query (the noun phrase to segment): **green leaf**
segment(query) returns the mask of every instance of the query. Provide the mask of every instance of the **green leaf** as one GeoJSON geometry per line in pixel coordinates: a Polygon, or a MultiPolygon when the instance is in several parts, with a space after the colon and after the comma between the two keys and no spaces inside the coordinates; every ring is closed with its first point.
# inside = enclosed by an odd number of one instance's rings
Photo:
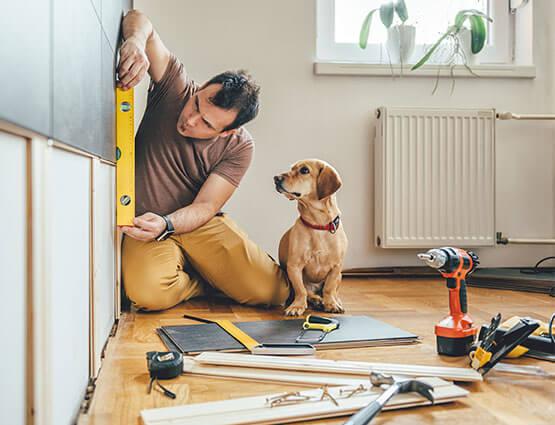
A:
{"type": "Polygon", "coordinates": [[[365,49],[367,45],[370,29],[371,21],[373,14],[379,9],[374,9],[369,12],[366,17],[361,27],[359,39],[359,45],[361,49],[365,49]]]}
{"type": "Polygon", "coordinates": [[[467,10],[462,10],[458,12],[455,18],[455,26],[459,31],[462,26],[464,22],[467,18],[469,16],[475,15],[483,17],[483,18],[489,20],[487,21],[493,22],[493,20],[487,15],[481,11],[476,9],[465,9],[467,10]]]}
{"type": "Polygon", "coordinates": [[[485,44],[486,38],[486,27],[483,20],[480,16],[472,15],[469,17],[471,28],[471,50],[473,54],[479,53],[483,48],[485,44]]]}
{"type": "Polygon", "coordinates": [[[403,23],[408,19],[408,11],[404,0],[397,0],[395,4],[395,10],[398,16],[403,23]]]}
{"type": "Polygon", "coordinates": [[[446,37],[450,34],[451,34],[454,29],[454,26],[451,26],[440,38],[430,49],[419,61],[419,62],[412,67],[411,70],[415,70],[422,66],[430,57],[432,54],[446,37]]]}
{"type": "Polygon", "coordinates": [[[392,23],[394,15],[394,5],[392,1],[389,2],[385,3],[383,3],[380,7],[380,17],[383,24],[386,28],[390,27],[392,23]]]}

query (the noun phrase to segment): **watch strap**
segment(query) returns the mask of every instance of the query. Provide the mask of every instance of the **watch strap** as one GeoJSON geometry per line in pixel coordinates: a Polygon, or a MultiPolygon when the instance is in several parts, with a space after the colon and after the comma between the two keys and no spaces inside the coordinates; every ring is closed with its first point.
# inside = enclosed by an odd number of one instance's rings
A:
{"type": "Polygon", "coordinates": [[[162,241],[170,237],[175,231],[175,229],[171,221],[167,216],[163,215],[161,217],[163,218],[166,223],[166,226],[162,233],[155,238],[156,241],[162,241]]]}

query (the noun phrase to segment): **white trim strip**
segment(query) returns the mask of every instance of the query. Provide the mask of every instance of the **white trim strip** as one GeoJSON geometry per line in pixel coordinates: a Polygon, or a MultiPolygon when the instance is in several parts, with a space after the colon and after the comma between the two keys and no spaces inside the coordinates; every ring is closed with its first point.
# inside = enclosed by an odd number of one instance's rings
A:
{"type": "Polygon", "coordinates": [[[226,353],[218,352],[204,352],[195,357],[194,362],[222,366],[275,369],[308,372],[323,372],[355,375],[359,375],[361,379],[366,379],[372,371],[390,374],[400,374],[410,376],[419,376],[438,377],[451,380],[464,381],[482,381],[482,375],[470,367],[466,368],[397,364],[327,360],[329,359],[270,356],[258,356],[247,354],[226,353]]]}
{"type": "MultiPolygon", "coordinates": [[[[316,61],[313,63],[315,75],[346,75],[369,76],[397,76],[402,75],[402,77],[436,77],[439,69],[441,78],[451,78],[451,72],[448,66],[425,65],[415,71],[410,71],[411,65],[404,65],[402,69],[400,65],[378,64],[347,62],[338,62],[316,61]]],[[[454,66],[453,73],[454,77],[481,78],[536,78],[536,67],[532,65],[527,66],[521,65],[473,65],[472,69],[479,77],[472,75],[463,65],[454,66]]]]}
{"type": "MultiPolygon", "coordinates": [[[[257,424],[282,424],[300,421],[349,415],[357,411],[377,398],[382,393],[377,389],[370,389],[368,383],[365,387],[366,392],[355,393],[350,397],[346,397],[346,393],[352,391],[354,387],[340,387],[327,389],[328,393],[336,400],[337,405],[330,399],[323,396],[323,389],[308,390],[300,392],[300,396],[311,397],[309,401],[286,405],[275,405],[271,407],[268,399],[279,398],[285,394],[274,394],[179,406],[144,410],[140,412],[145,425],[194,425],[199,424],[222,425],[257,424]]],[[[437,378],[421,379],[434,387],[435,404],[450,402],[468,396],[468,391],[437,378]]],[[[429,401],[417,393],[396,394],[384,407],[383,410],[389,410],[409,407],[430,405],[429,401]]]]}

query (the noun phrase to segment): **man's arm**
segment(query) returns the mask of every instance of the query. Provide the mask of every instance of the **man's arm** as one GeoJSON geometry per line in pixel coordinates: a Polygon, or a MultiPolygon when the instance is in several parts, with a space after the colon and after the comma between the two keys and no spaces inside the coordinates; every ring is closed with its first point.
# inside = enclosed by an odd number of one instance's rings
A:
{"type": "MultiPolygon", "coordinates": [[[[236,187],[220,176],[216,174],[210,174],[192,204],[186,207],[180,209],[168,215],[175,229],[175,234],[178,234],[190,232],[200,227],[210,220],[216,214],[235,191],[236,187]]],[[[162,233],[166,226],[164,219],[158,215],[150,212],[135,218],[133,222],[136,227],[131,227],[125,226],[121,228],[122,232],[138,240],[147,241],[153,240],[162,233]]]]}
{"type": "Polygon", "coordinates": [[[117,86],[123,90],[127,90],[135,86],[143,79],[147,71],[155,82],[159,82],[163,77],[169,61],[170,53],[161,40],[158,34],[154,29],[149,19],[141,12],[137,10],[130,10],[123,19],[123,34],[125,40],[120,49],[120,58],[118,66],[118,76],[119,80],[117,86]]]}

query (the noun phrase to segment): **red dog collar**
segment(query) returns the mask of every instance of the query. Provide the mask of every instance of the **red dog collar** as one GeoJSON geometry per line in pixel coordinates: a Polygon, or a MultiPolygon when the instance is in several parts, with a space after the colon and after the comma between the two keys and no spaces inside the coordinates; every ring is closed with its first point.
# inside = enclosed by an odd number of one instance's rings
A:
{"type": "Polygon", "coordinates": [[[340,216],[338,216],[332,221],[326,225],[324,226],[314,225],[304,220],[302,216],[300,216],[302,223],[308,227],[319,230],[326,230],[333,234],[336,232],[339,226],[340,222],[340,216]]]}

